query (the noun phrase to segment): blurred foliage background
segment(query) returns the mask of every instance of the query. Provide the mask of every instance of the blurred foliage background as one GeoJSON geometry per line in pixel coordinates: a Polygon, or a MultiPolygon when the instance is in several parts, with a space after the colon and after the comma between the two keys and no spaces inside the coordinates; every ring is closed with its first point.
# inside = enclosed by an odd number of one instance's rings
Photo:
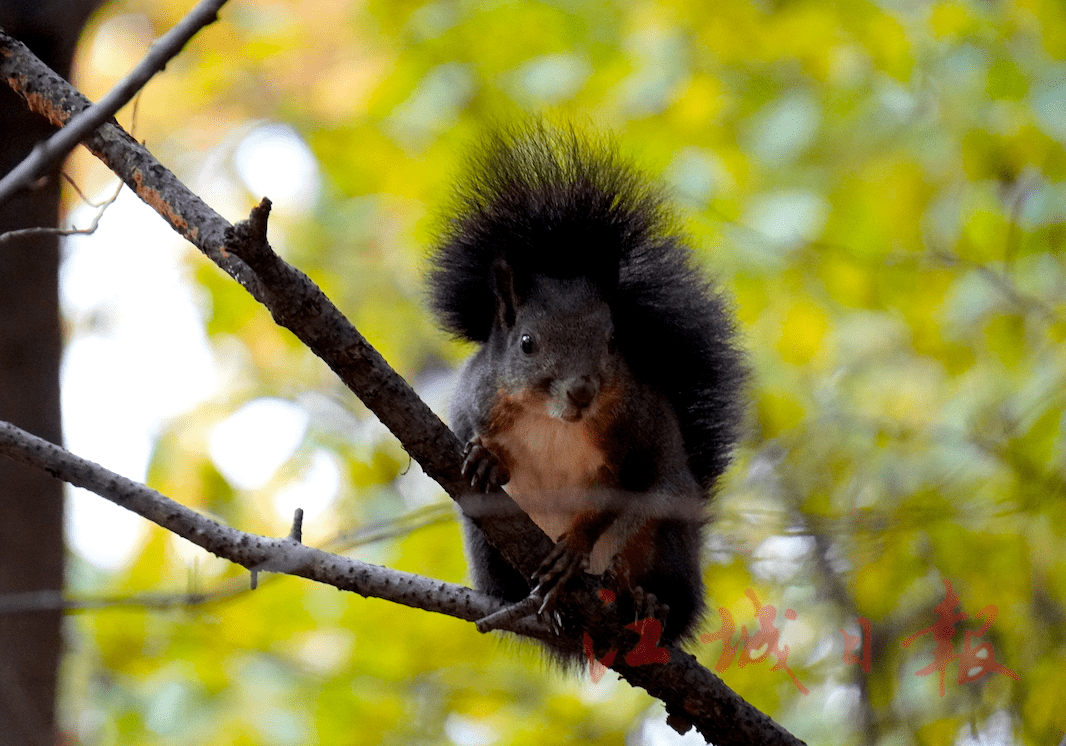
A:
{"type": "MultiPolygon", "coordinates": [[[[668,185],[701,264],[733,297],[753,372],[749,433],[724,484],[707,553],[708,601],[752,633],[758,626],[749,593],[775,608],[788,663],[806,694],[770,658],[741,668],[719,641],[691,646],[736,691],[812,744],[1056,744],[1066,728],[1066,254],[1066,8],[1060,0],[861,0],[476,2],[459,0],[230,0],[217,23],[203,31],[119,119],[229,220],[239,220],[263,194],[275,200],[271,241],[284,256],[309,274],[438,412],[444,414],[454,370],[468,352],[439,331],[421,303],[424,253],[464,151],[486,124],[538,112],[614,133],[623,152],[668,185]],[[942,694],[931,632],[901,643],[936,624],[949,581],[964,614],[945,650],[942,694]],[[858,636],[864,619],[872,633],[867,664],[845,662],[845,632],[858,636]]],[[[156,528],[114,517],[86,528],[107,506],[91,497],[72,510],[72,595],[131,597],[135,603],[70,615],[61,710],[70,742],[90,744],[673,743],[660,705],[610,676],[596,684],[550,671],[533,649],[477,634],[472,625],[284,577],[247,591],[247,576],[156,528]],[[115,550],[106,560],[87,549],[92,539],[115,550]]],[[[304,539],[378,563],[462,583],[466,577],[459,532],[446,498],[330,373],[227,277],[188,248],[178,248],[171,275],[145,275],[160,247],[179,243],[120,199],[101,224],[111,243],[70,241],[65,295],[71,340],[64,390],[69,443],[78,418],[97,443],[156,406],[141,438],[146,479],[165,494],[247,531],[283,535],[296,505],[309,509],[304,539]],[[119,340],[93,375],[141,393],[111,402],[80,375],[75,351],[119,340]],[[101,263],[110,247],[123,246],[104,279],[86,283],[76,267],[101,263]],[[188,343],[166,325],[183,312],[194,328],[188,343]],[[121,336],[138,317],[142,336],[121,336]],[[84,419],[90,400],[108,407],[84,419]]],[[[74,80],[97,99],[192,5],[184,0],[117,0],[98,12],[83,41],[74,80]]],[[[114,180],[84,153],[68,169],[87,193],[106,191],[114,180]]],[[[722,627],[721,611],[709,614],[704,633],[722,627]]],[[[85,214],[71,192],[71,215],[85,214]]]]}

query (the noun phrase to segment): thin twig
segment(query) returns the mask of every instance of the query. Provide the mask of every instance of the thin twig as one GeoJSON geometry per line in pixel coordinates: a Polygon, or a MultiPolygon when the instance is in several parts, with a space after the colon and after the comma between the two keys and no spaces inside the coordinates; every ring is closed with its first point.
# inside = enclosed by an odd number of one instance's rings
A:
{"type": "Polygon", "coordinates": [[[335,551],[343,551],[374,542],[406,536],[422,528],[442,523],[455,521],[456,513],[451,503],[439,503],[416,509],[394,518],[368,522],[356,528],[334,536],[325,541],[324,545],[335,551]]]}
{"type": "Polygon", "coordinates": [[[77,194],[84,203],[93,208],[99,208],[105,205],[107,201],[99,203],[94,202],[87,197],[71,176],[66,171],[62,171],[60,175],[77,194]]]}
{"type": "Polygon", "coordinates": [[[991,285],[1002,293],[1008,301],[1024,312],[1034,312],[1044,318],[1046,322],[1058,324],[1063,321],[1054,308],[1040,299],[1020,291],[1009,277],[985,264],[948,251],[937,251],[932,254],[934,259],[948,266],[963,266],[975,271],[991,285]]]}
{"type": "Polygon", "coordinates": [[[199,30],[217,20],[219,10],[226,0],[202,0],[176,26],[151,45],[148,52],[138,65],[96,104],[72,119],[58,132],[47,140],[37,145],[26,158],[0,181],[0,204],[31,184],[68,153],[82,140],[117,112],[157,73],[163,70],[167,64],[199,30]]]}
{"type": "MultiPolygon", "coordinates": [[[[99,205],[87,200],[82,196],[86,203],[99,209],[86,229],[79,229],[75,226],[70,229],[63,229],[48,227],[35,227],[8,231],[0,234],[0,246],[7,242],[11,242],[23,237],[45,234],[52,234],[60,236],[89,235],[95,233],[107,208],[116,201],[124,185],[120,181],[112,195],[99,205]]],[[[75,186],[75,190],[81,195],[80,190],[75,186]]]]}
{"type": "Polygon", "coordinates": [[[78,611],[125,608],[152,609],[164,609],[176,607],[195,606],[223,597],[223,593],[149,594],[141,594],[130,596],[108,596],[88,598],[73,598],[65,596],[61,590],[43,590],[0,595],[0,615],[49,610],[78,611]]]}
{"type": "Polygon", "coordinates": [[[479,632],[483,633],[507,627],[517,620],[536,613],[543,603],[543,597],[538,594],[532,594],[525,599],[512,604],[476,622],[476,627],[479,632]]]}

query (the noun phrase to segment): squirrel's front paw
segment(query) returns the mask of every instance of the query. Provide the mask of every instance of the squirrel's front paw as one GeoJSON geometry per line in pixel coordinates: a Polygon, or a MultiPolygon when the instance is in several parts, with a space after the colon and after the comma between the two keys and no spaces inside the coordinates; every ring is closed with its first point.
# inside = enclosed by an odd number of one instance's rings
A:
{"type": "Polygon", "coordinates": [[[461,469],[461,473],[463,477],[470,480],[470,486],[479,492],[490,492],[507,483],[510,475],[506,467],[495,453],[485,446],[480,437],[476,436],[468,441],[464,449],[464,459],[461,469]]]}
{"type": "Polygon", "coordinates": [[[551,612],[554,608],[557,596],[560,591],[575,574],[588,569],[590,548],[584,538],[575,532],[567,532],[562,535],[550,553],[546,557],[532,579],[537,584],[533,593],[539,593],[544,599],[539,612],[542,616],[551,612]]]}

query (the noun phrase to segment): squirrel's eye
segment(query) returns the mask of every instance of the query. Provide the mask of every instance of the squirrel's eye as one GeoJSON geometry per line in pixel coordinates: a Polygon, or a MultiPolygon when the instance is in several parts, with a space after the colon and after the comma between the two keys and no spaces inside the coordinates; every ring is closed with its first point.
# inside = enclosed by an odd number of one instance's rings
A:
{"type": "Polygon", "coordinates": [[[520,340],[521,351],[526,354],[531,354],[534,349],[534,342],[532,337],[528,334],[523,334],[520,340]]]}

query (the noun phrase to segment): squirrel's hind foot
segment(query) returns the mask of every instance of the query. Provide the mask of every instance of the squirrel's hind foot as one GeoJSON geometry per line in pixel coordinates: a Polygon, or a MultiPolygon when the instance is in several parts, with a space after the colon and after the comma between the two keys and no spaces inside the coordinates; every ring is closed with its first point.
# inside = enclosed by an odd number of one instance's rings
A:
{"type": "Polygon", "coordinates": [[[620,555],[616,555],[604,573],[603,578],[604,585],[616,593],[616,597],[628,602],[632,605],[634,621],[638,622],[644,620],[657,620],[664,625],[670,609],[669,605],[661,601],[652,593],[647,591],[640,585],[634,583],[629,565],[620,555]]]}
{"type": "Polygon", "coordinates": [[[632,599],[634,615],[634,621],[658,620],[664,628],[669,611],[669,605],[659,601],[654,594],[646,591],[640,586],[635,586],[630,593],[632,599]]]}

